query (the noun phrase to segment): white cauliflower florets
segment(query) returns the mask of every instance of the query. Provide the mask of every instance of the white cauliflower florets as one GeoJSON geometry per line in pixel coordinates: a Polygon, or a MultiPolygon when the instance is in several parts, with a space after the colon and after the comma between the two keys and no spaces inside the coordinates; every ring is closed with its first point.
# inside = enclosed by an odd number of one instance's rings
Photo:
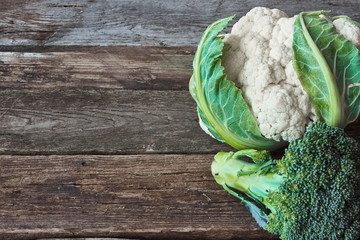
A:
{"type": "MultiPolygon", "coordinates": [[[[280,141],[282,140],[289,141],[302,137],[307,125],[312,121],[316,121],[315,111],[312,107],[308,96],[301,84],[293,67],[292,62],[293,55],[292,50],[292,46],[294,22],[296,17],[289,17],[281,10],[262,7],[256,7],[249,12],[234,25],[230,34],[226,34],[223,41],[227,44],[231,45],[229,52],[224,56],[223,63],[225,73],[230,81],[233,81],[242,91],[243,96],[256,120],[261,132],[265,137],[280,141]]],[[[360,44],[360,29],[344,19],[338,19],[334,23],[339,32],[348,38],[347,33],[352,36],[349,40],[357,47],[355,43],[360,44]]]]}

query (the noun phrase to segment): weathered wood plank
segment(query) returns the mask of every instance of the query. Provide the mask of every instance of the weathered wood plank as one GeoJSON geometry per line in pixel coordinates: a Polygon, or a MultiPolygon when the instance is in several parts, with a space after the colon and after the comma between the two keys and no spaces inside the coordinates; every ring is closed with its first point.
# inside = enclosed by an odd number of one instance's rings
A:
{"type": "MultiPolygon", "coordinates": [[[[125,238],[127,239],[123,238],[49,238],[45,239],[44,238],[40,239],[36,239],[39,240],[131,240],[131,239],[125,238]]],[[[133,239],[132,240],[136,240],[137,239],[133,239]]]]}
{"type": "Polygon", "coordinates": [[[227,146],[211,138],[200,129],[196,110],[196,105],[187,91],[125,91],[121,90],[95,91],[20,91],[6,90],[0,92],[0,153],[35,154],[68,154],[85,153],[118,154],[141,153],[213,153],[223,150],[230,150],[227,146]]]}
{"type": "MultiPolygon", "coordinates": [[[[131,240],[131,239],[125,238],[127,239],[123,238],[45,238],[47,239],[42,238],[40,239],[36,239],[39,240],[131,240]]],[[[132,240],[136,240],[137,239],[133,239],[132,240]]]]}
{"type": "MultiPolygon", "coordinates": [[[[39,240],[130,240],[132,239],[118,238],[46,238],[48,239],[41,238],[43,239],[36,239],[39,240]]],[[[133,240],[135,240],[134,238],[133,240]]]]}
{"type": "Polygon", "coordinates": [[[236,199],[225,192],[213,179],[209,170],[214,155],[138,155],[116,156],[16,156],[2,155],[0,159],[0,177],[1,181],[0,196],[0,239],[25,239],[59,237],[90,237],[101,236],[106,237],[188,239],[268,239],[276,237],[259,228],[245,207],[236,199]]]}
{"type": "MultiPolygon", "coordinates": [[[[127,239],[123,238],[103,238],[99,237],[101,238],[49,238],[43,239],[45,238],[37,239],[38,240],[131,240],[131,239],[125,238],[127,239]]],[[[132,240],[136,240],[137,239],[133,239],[132,240]]]]}
{"type": "Polygon", "coordinates": [[[105,89],[158,90],[188,90],[188,83],[192,73],[192,60],[195,53],[195,48],[190,47],[88,47],[86,48],[72,48],[50,49],[47,48],[36,51],[18,52],[0,52],[0,89],[78,89],[105,89]]]}
{"type": "Polygon", "coordinates": [[[101,238],[49,238],[43,239],[45,238],[37,239],[38,240],[135,240],[137,239],[119,238],[105,238],[99,237],[101,238]]]}
{"type": "MultiPolygon", "coordinates": [[[[0,92],[0,154],[82,154],[86,153],[107,154],[152,153],[213,153],[231,150],[230,147],[213,139],[203,132],[199,126],[195,103],[187,91],[125,91],[121,90],[93,91],[20,91],[6,90],[0,92]]],[[[348,127],[349,134],[359,140],[359,122],[348,127]]]]}
{"type": "Polygon", "coordinates": [[[181,1],[171,0],[167,1],[155,0],[150,1],[136,0],[122,0],[94,1],[80,0],[75,2],[68,0],[2,0],[0,7],[0,49],[14,49],[17,45],[27,46],[82,45],[92,46],[105,45],[141,45],[160,46],[164,45],[173,46],[196,46],[205,28],[212,22],[218,19],[237,14],[238,18],[256,6],[263,6],[282,9],[290,15],[294,15],[303,10],[332,10],[333,15],[346,14],[358,21],[360,20],[360,0],[323,0],[319,1],[307,0],[300,1],[296,0],[249,0],[235,1],[201,0],[181,1]]]}

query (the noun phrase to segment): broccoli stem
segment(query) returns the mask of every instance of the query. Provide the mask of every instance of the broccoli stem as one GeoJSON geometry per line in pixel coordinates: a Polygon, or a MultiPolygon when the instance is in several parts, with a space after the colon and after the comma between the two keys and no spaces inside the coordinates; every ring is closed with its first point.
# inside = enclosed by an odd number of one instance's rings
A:
{"type": "Polygon", "coordinates": [[[245,157],[249,157],[256,161],[257,161],[256,156],[252,154],[251,150],[245,150],[235,153],[219,153],[215,156],[215,160],[212,165],[212,172],[214,177],[218,184],[222,185],[226,191],[244,201],[246,199],[232,189],[235,189],[243,193],[257,203],[274,213],[274,209],[268,201],[269,193],[278,189],[284,180],[284,176],[280,174],[276,163],[269,156],[268,160],[261,164],[251,163],[241,159],[245,157]]]}

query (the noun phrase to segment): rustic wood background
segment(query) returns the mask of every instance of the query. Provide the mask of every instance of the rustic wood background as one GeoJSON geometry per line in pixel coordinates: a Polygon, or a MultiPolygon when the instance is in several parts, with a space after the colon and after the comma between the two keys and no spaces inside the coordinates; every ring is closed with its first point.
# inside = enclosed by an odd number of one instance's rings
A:
{"type": "MultiPolygon", "coordinates": [[[[256,6],[277,7],[292,15],[304,10],[332,10],[333,15],[346,14],[360,22],[360,0],[285,0],[244,0],[234,1],[194,0],[179,1],[141,0],[77,0],[1,0],[0,6],[0,239],[21,239],[83,237],[152,238],[169,239],[277,239],[259,227],[238,200],[224,192],[211,177],[210,167],[214,154],[219,151],[229,151],[231,148],[212,139],[200,130],[194,103],[188,92],[188,81],[192,73],[192,61],[198,41],[207,25],[220,18],[237,14],[237,19],[256,6]]],[[[358,122],[347,128],[348,133],[359,140],[358,122]]]]}

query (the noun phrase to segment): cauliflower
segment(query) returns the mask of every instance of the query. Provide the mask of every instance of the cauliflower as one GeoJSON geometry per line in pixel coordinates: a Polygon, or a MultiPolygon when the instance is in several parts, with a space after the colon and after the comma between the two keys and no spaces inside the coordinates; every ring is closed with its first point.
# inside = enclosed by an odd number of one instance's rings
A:
{"type": "Polygon", "coordinates": [[[280,10],[256,6],[236,23],[229,34],[219,35],[234,16],[218,20],[210,25],[203,34],[194,57],[193,72],[189,85],[190,92],[197,104],[198,115],[201,128],[214,138],[239,150],[243,149],[272,150],[282,147],[288,142],[302,137],[308,125],[316,120],[335,127],[344,127],[358,118],[360,114],[360,24],[345,15],[327,18],[328,11],[313,11],[301,12],[292,18],[280,10]]]}
{"type": "MultiPolygon", "coordinates": [[[[242,91],[243,96],[255,118],[261,132],[265,137],[280,141],[289,141],[300,138],[304,133],[307,125],[318,120],[309,98],[298,78],[293,66],[293,51],[292,47],[295,17],[290,17],[281,10],[262,7],[255,7],[243,17],[234,25],[230,34],[226,34],[223,42],[231,46],[230,50],[225,55],[222,62],[227,79],[236,84],[242,91]]],[[[339,18],[333,23],[338,33],[342,34],[358,48],[360,44],[360,28],[343,18],[339,18]]]]}
{"type": "Polygon", "coordinates": [[[360,49],[360,28],[346,19],[344,18],[340,18],[335,20],[334,19],[333,23],[336,29],[336,32],[340,34],[343,34],[345,38],[349,40],[353,45],[359,49],[360,49]]]}

